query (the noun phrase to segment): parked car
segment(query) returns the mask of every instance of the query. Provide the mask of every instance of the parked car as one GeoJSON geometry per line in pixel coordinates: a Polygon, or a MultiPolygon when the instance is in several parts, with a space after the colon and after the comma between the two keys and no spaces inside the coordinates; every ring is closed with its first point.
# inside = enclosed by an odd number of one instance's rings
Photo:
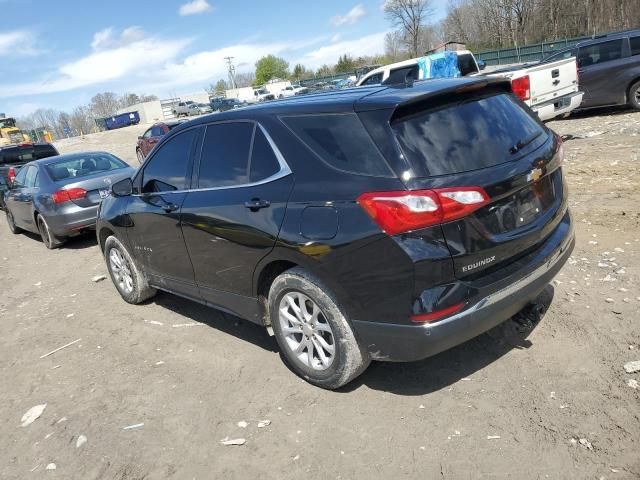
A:
{"type": "Polygon", "coordinates": [[[234,98],[220,98],[216,99],[213,99],[210,104],[213,111],[222,112],[233,109],[237,106],[243,104],[238,99],[234,98]]]}
{"type": "Polygon", "coordinates": [[[580,107],[585,108],[619,105],[628,105],[633,108],[640,109],[640,28],[596,37],[592,39],[583,41],[570,48],[555,53],[546,58],[542,63],[548,63],[567,58],[576,57],[578,66],[580,90],[585,93],[580,107]]]}
{"type": "Polygon", "coordinates": [[[165,135],[172,129],[181,124],[183,122],[179,121],[169,121],[156,123],[149,128],[140,136],[138,138],[136,146],[136,155],[139,162],[142,163],[146,157],[159,141],[165,135]]]}
{"type": "Polygon", "coordinates": [[[188,117],[189,116],[194,116],[199,115],[202,113],[199,107],[195,102],[191,101],[184,102],[180,102],[176,104],[172,110],[173,115],[174,115],[178,118],[182,116],[188,117]]]}
{"type": "Polygon", "coordinates": [[[497,325],[531,303],[566,262],[574,246],[574,235],[562,171],[563,143],[511,91],[508,80],[490,78],[436,79],[404,88],[366,87],[276,102],[193,120],[171,131],[154,150],[134,178],[116,182],[99,210],[96,233],[112,279],[123,300],[136,305],[161,289],[216,307],[271,329],[288,364],[301,377],[324,388],[337,388],[355,378],[373,360],[412,361],[427,357],[465,341],[497,325]]]}
{"type": "Polygon", "coordinates": [[[546,121],[558,117],[567,115],[580,106],[585,92],[579,90],[577,67],[575,58],[567,58],[548,63],[507,67],[491,71],[485,75],[506,77],[511,80],[514,93],[538,115],[541,120],[546,121]]]}
{"type": "Polygon", "coordinates": [[[300,85],[288,85],[279,93],[278,98],[283,99],[281,98],[286,98],[303,94],[308,93],[309,89],[300,85]]]}
{"type": "MultiPolygon", "coordinates": [[[[481,75],[506,77],[512,81],[513,91],[544,121],[568,114],[579,106],[582,100],[582,93],[578,87],[575,59],[562,59],[551,64],[539,65],[514,65],[482,72],[486,67],[484,62],[477,60],[471,51],[465,50],[444,52],[452,57],[457,67],[446,72],[450,75],[470,76],[481,75]]],[[[421,64],[426,65],[425,59],[440,58],[442,54],[433,54],[387,65],[371,71],[360,79],[356,85],[366,85],[404,82],[408,80],[422,80],[430,78],[430,73],[421,68],[421,64]]],[[[443,75],[441,70],[438,76],[443,75]]]]}
{"type": "Polygon", "coordinates": [[[5,195],[6,205],[6,218],[10,229],[15,235],[23,230],[39,233],[45,246],[50,249],[57,248],[68,238],[95,227],[97,209],[101,200],[109,195],[111,184],[132,176],[136,171],[121,160],[107,152],[89,152],[63,155],[29,162],[21,169],[5,195]]]}
{"type": "Polygon", "coordinates": [[[20,144],[0,147],[0,210],[5,209],[4,200],[4,194],[16,177],[23,165],[33,160],[57,156],[58,152],[52,144],[44,142],[34,143],[27,142],[20,144]]]}

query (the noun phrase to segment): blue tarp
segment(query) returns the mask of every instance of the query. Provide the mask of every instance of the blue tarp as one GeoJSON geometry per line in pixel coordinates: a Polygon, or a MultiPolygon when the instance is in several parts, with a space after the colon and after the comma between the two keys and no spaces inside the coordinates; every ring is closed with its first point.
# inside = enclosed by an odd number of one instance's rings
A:
{"type": "Polygon", "coordinates": [[[418,64],[421,73],[420,77],[423,79],[438,78],[447,78],[460,77],[461,75],[458,66],[458,55],[454,52],[447,51],[439,53],[433,54],[418,59],[418,64]]]}

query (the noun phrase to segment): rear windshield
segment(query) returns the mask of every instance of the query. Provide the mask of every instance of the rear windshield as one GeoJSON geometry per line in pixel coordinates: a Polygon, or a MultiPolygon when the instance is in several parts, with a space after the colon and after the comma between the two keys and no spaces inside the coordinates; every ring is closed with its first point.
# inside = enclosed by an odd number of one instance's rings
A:
{"type": "Polygon", "coordinates": [[[33,155],[35,159],[41,159],[59,155],[57,151],[52,145],[48,144],[35,144],[34,147],[34,153],[33,155]]]}
{"type": "Polygon", "coordinates": [[[69,178],[80,178],[127,167],[127,164],[113,156],[108,154],[93,154],[89,155],[79,155],[69,159],[47,164],[46,168],[51,177],[54,181],[63,180],[69,178]]]}
{"type": "Polygon", "coordinates": [[[34,159],[34,150],[32,146],[24,147],[19,147],[18,146],[14,147],[0,148],[0,165],[7,165],[25,163],[30,161],[34,159]]]}
{"type": "Polygon", "coordinates": [[[344,171],[364,175],[390,177],[392,173],[382,156],[356,114],[349,113],[347,114],[323,114],[282,117],[282,120],[294,134],[326,163],[335,168],[344,171]]]}
{"type": "Polygon", "coordinates": [[[539,122],[523,109],[511,94],[499,94],[480,98],[473,98],[420,113],[393,123],[392,126],[404,155],[410,163],[415,175],[419,177],[436,176],[459,173],[485,168],[507,162],[516,157],[516,153],[545,132],[539,122]]]}

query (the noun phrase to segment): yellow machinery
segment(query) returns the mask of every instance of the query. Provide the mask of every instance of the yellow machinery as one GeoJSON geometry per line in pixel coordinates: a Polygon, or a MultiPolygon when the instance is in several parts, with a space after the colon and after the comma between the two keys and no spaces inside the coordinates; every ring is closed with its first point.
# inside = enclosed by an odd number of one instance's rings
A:
{"type": "Polygon", "coordinates": [[[15,119],[10,117],[0,117],[0,146],[22,143],[26,141],[30,141],[30,137],[25,133],[22,132],[16,125],[15,119]]]}

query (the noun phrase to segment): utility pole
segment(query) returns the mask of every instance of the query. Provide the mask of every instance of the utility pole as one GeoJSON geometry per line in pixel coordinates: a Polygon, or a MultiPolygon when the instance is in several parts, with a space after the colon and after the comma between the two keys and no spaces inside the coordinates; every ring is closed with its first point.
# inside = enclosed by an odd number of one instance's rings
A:
{"type": "Polygon", "coordinates": [[[229,81],[231,88],[237,88],[236,86],[235,75],[235,67],[233,64],[233,59],[236,57],[227,56],[229,57],[225,57],[226,63],[227,61],[228,71],[229,81]]]}

